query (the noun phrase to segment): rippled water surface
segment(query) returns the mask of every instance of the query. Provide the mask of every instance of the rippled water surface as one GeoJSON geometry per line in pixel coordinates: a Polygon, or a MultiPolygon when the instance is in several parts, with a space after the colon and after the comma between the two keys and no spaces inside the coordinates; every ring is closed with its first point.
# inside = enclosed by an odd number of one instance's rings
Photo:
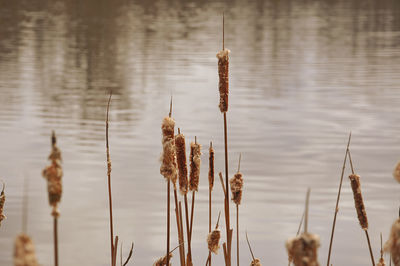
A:
{"type": "MultiPolygon", "coordinates": [[[[208,229],[208,191],[207,174],[208,144],[212,139],[216,152],[216,171],[223,171],[223,120],[218,108],[218,82],[216,53],[222,48],[221,15],[225,10],[226,22],[225,45],[231,50],[230,73],[231,92],[228,116],[230,173],[236,171],[238,156],[242,153],[241,170],[244,174],[245,186],[240,213],[241,235],[241,263],[249,265],[250,257],[243,233],[247,230],[256,256],[260,257],[264,265],[286,265],[285,240],[296,233],[303,210],[306,188],[312,187],[309,230],[320,235],[322,244],[319,255],[322,266],[326,261],[337,190],[348,134],[353,133],[351,148],[355,169],[362,177],[362,187],[370,225],[370,234],[375,257],[379,257],[379,232],[386,238],[400,202],[400,186],[392,177],[393,167],[400,158],[400,2],[396,0],[333,1],[289,0],[219,2],[215,1],[0,1],[0,174],[7,184],[6,219],[0,229],[0,265],[12,265],[13,239],[21,229],[23,179],[29,177],[28,231],[36,243],[37,254],[42,265],[52,265],[52,223],[45,182],[41,175],[50,147],[50,132],[55,129],[63,155],[64,183],[60,222],[60,265],[109,265],[109,233],[105,154],[105,111],[108,89],[114,91],[110,114],[110,132],[115,230],[122,240],[125,254],[130,241],[135,241],[133,265],[149,265],[165,252],[165,183],[159,172],[161,144],[160,120],[168,114],[170,94],[174,98],[173,116],[189,142],[196,136],[203,149],[200,188],[197,198],[192,246],[196,265],[204,265],[207,254],[205,240],[208,229]]],[[[335,265],[368,265],[370,261],[364,234],[358,225],[349,182],[345,176],[331,262],[335,265]]],[[[214,191],[213,220],[223,208],[223,194],[218,179],[214,191]]],[[[172,219],[172,247],[177,244],[175,223],[172,219]]],[[[213,260],[217,266],[223,264],[222,252],[213,260]]],[[[172,264],[178,265],[177,252],[172,264]]]]}

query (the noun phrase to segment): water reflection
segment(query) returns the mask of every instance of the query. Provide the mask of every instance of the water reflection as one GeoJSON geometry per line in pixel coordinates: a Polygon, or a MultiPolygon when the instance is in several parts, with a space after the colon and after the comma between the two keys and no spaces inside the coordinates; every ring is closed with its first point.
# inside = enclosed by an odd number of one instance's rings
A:
{"type": "MultiPolygon", "coordinates": [[[[104,123],[107,92],[112,89],[111,134],[117,230],[126,242],[134,238],[137,247],[136,264],[147,265],[163,251],[164,231],[164,185],[158,173],[160,145],[159,123],[168,110],[169,97],[173,93],[175,119],[190,141],[196,134],[205,147],[210,139],[214,141],[217,153],[216,163],[219,172],[223,167],[221,119],[217,106],[217,82],[215,53],[221,48],[221,11],[226,13],[226,46],[232,50],[231,65],[231,105],[229,114],[231,151],[231,165],[235,165],[239,152],[244,153],[243,170],[247,179],[243,207],[243,226],[247,227],[258,250],[278,249],[274,254],[259,254],[263,260],[281,264],[286,262],[283,241],[296,230],[306,186],[313,186],[311,227],[327,242],[339,170],[347,132],[352,130],[355,137],[353,147],[358,169],[365,174],[364,187],[372,223],[371,235],[374,242],[395,216],[390,214],[398,204],[398,194],[389,175],[399,153],[398,121],[400,93],[400,2],[395,0],[340,1],[288,0],[218,2],[212,1],[19,1],[0,1],[0,129],[0,144],[6,152],[0,154],[2,174],[9,184],[8,220],[2,228],[0,264],[11,264],[11,242],[19,228],[21,195],[22,176],[27,175],[38,182],[32,182],[31,195],[30,230],[38,244],[39,259],[44,265],[51,261],[49,233],[50,224],[43,181],[38,177],[48,151],[48,136],[51,129],[57,130],[64,155],[66,172],[61,225],[65,229],[61,234],[63,253],[61,259],[66,266],[81,263],[103,265],[107,263],[107,219],[104,177],[104,123]],[[91,248],[82,252],[82,241],[91,248]],[[265,217],[259,217],[256,213],[266,213],[265,217]]],[[[352,248],[354,257],[335,258],[335,264],[365,265],[364,247],[351,244],[364,241],[354,219],[351,192],[347,186],[344,191],[335,247],[338,254],[345,254],[346,249],[352,248]]],[[[195,259],[202,262],[205,250],[203,229],[207,210],[204,180],[199,194],[198,217],[193,245],[198,252],[195,259]]],[[[322,262],[326,258],[327,246],[323,244],[320,257],[322,262]]],[[[248,263],[246,255],[242,255],[243,263],[248,263]]],[[[221,208],[221,202],[216,202],[215,209],[221,208]]],[[[216,191],[215,199],[222,195],[216,191]]],[[[215,261],[222,263],[222,256],[215,261]]]]}

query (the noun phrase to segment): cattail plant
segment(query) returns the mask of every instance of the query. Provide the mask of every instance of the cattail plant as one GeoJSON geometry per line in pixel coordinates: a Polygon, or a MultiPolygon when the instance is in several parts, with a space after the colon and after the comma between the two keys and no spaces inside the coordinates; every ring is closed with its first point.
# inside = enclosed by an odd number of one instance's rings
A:
{"type": "Polygon", "coordinates": [[[380,233],[380,258],[377,264],[377,266],[384,266],[386,265],[383,257],[383,253],[382,240],[382,233],[380,233]]]}
{"type": "MultiPolygon", "coordinates": [[[[212,142],[210,142],[209,153],[209,171],[208,175],[209,189],[209,235],[211,232],[211,225],[212,207],[212,191],[214,184],[214,150],[212,146],[212,142]]],[[[212,250],[209,250],[209,266],[211,266],[212,262],[211,255],[212,250]]],[[[220,236],[220,232],[219,230],[219,234],[220,236]]]]}
{"type": "Polygon", "coordinates": [[[400,161],[399,161],[396,166],[393,172],[393,175],[396,180],[400,183],[400,161]]]}
{"type": "Polygon", "coordinates": [[[360,176],[356,174],[355,174],[353,165],[351,157],[350,150],[349,149],[347,155],[348,153],[352,173],[349,177],[353,194],[355,205],[355,207],[360,225],[361,227],[364,231],[365,232],[368,244],[372,265],[375,266],[375,262],[373,254],[369,236],[368,231],[368,220],[363,200],[361,189],[360,176]]]}
{"type": "MultiPolygon", "coordinates": [[[[299,235],[301,228],[304,218],[305,213],[303,212],[302,218],[301,218],[298,229],[296,234],[296,238],[299,235]]],[[[288,259],[288,266],[290,266],[293,260],[293,257],[292,259],[291,254],[289,254],[288,259]]]]}
{"type": "Polygon", "coordinates": [[[35,252],[35,246],[31,238],[27,235],[23,233],[20,233],[16,238],[14,248],[14,266],[39,266],[35,252]]]}
{"type": "Polygon", "coordinates": [[[51,140],[52,150],[48,158],[52,163],[44,169],[42,173],[44,178],[47,180],[47,184],[49,203],[52,208],[53,223],[54,245],[54,261],[56,266],[58,265],[58,220],[59,214],[58,205],[61,199],[62,191],[62,177],[63,173],[61,165],[62,160],[60,151],[56,144],[56,138],[55,133],[53,130],[51,140]]]}
{"type": "Polygon", "coordinates": [[[219,213],[216,225],[214,230],[210,231],[207,237],[207,242],[209,253],[206,263],[206,265],[211,265],[211,253],[218,254],[218,251],[220,247],[219,243],[221,236],[221,232],[219,228],[220,212],[219,213]]]}
{"type": "Polygon", "coordinates": [[[6,198],[4,191],[5,187],[5,183],[3,181],[3,186],[2,190],[0,194],[0,225],[1,227],[1,223],[5,218],[6,220],[6,216],[4,214],[4,206],[6,198]]]}
{"type": "Polygon", "coordinates": [[[170,266],[171,264],[169,262],[170,260],[173,256],[173,251],[174,251],[180,246],[177,246],[166,255],[162,257],[161,257],[154,262],[153,266],[170,266]]]}
{"type": "Polygon", "coordinates": [[[222,29],[222,50],[217,53],[218,63],[219,87],[220,98],[219,103],[219,108],[222,114],[223,112],[224,124],[224,130],[225,172],[225,200],[224,204],[226,228],[227,240],[227,245],[226,252],[224,251],[225,264],[229,266],[231,265],[231,246],[232,230],[230,226],[229,201],[229,184],[228,180],[229,176],[228,171],[228,150],[227,127],[227,115],[228,107],[229,85],[229,55],[230,51],[227,49],[225,49],[224,36],[224,16],[223,14],[222,29]]]}
{"type": "Polygon", "coordinates": [[[288,256],[292,258],[295,266],[319,266],[318,259],[318,249],[320,245],[320,240],[318,235],[314,234],[308,233],[307,229],[308,225],[308,209],[309,203],[310,189],[308,189],[306,198],[306,202],[304,224],[304,231],[301,235],[294,238],[289,239],[286,243],[286,247],[288,252],[288,256]]]}
{"type": "Polygon", "coordinates": [[[247,242],[252,258],[252,260],[250,266],[262,266],[260,259],[254,257],[254,255],[249,241],[248,238],[247,231],[246,234],[246,238],[247,242]]]}
{"type": "Polygon", "coordinates": [[[391,260],[393,260],[395,266],[400,266],[400,208],[399,210],[399,219],[396,220],[392,225],[390,234],[389,239],[385,244],[384,248],[385,252],[389,252],[391,256],[391,260]]]}
{"type": "Polygon", "coordinates": [[[230,180],[230,184],[232,195],[232,200],[236,205],[236,224],[237,228],[236,232],[237,238],[237,265],[239,265],[239,206],[241,202],[242,197],[243,183],[243,179],[242,174],[240,171],[240,167],[241,155],[240,153],[237,173],[230,180]]]}

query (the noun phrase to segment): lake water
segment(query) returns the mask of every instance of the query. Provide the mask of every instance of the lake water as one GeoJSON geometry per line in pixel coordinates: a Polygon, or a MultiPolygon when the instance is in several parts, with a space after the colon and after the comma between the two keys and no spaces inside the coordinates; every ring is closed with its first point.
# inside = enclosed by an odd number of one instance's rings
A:
{"type": "MultiPolygon", "coordinates": [[[[113,90],[110,117],[110,136],[115,232],[122,238],[125,255],[131,240],[135,242],[133,265],[150,265],[165,252],[165,182],[159,173],[161,145],[161,121],[168,113],[170,95],[174,98],[173,116],[189,143],[196,135],[203,148],[200,188],[197,198],[192,246],[195,265],[204,265],[207,254],[206,239],[208,228],[208,191],[207,176],[208,144],[212,139],[216,152],[216,172],[224,171],[223,122],[218,106],[218,82],[216,53],[221,49],[221,13],[225,10],[225,46],[231,50],[230,73],[231,92],[228,116],[230,173],[235,171],[240,152],[242,156],[241,170],[245,181],[242,204],[240,210],[241,263],[249,265],[251,258],[243,234],[247,230],[256,256],[266,265],[287,265],[287,256],[284,244],[287,238],[295,235],[303,211],[306,188],[311,187],[309,230],[320,235],[322,244],[319,253],[321,265],[326,264],[330,233],[341,169],[349,131],[353,134],[351,148],[355,168],[362,178],[362,188],[370,225],[370,235],[376,260],[379,255],[379,232],[386,239],[400,203],[400,185],[392,178],[392,171],[400,156],[400,0],[315,1],[311,0],[230,1],[35,1],[0,1],[0,176],[7,182],[5,214],[9,217],[0,227],[0,265],[12,265],[13,240],[21,230],[23,179],[29,178],[28,232],[34,239],[39,260],[42,265],[52,265],[52,221],[47,200],[46,182],[40,175],[50,151],[50,132],[55,129],[63,155],[64,185],[59,226],[60,265],[109,265],[109,232],[105,153],[105,111],[109,88],[113,90]]],[[[370,261],[365,236],[358,224],[346,167],[331,261],[334,265],[368,265],[370,261]]],[[[220,183],[215,180],[213,219],[223,209],[223,198],[220,183]]],[[[171,247],[176,245],[176,227],[173,215],[171,247]]],[[[213,260],[215,265],[223,265],[223,256],[221,251],[213,260]]],[[[178,266],[178,252],[172,262],[178,266]]]]}

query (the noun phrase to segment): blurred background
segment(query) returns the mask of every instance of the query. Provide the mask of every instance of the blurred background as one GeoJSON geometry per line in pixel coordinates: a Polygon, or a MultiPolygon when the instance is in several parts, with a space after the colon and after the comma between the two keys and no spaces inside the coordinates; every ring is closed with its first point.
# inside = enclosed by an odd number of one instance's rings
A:
{"type": "MultiPolygon", "coordinates": [[[[0,176],[7,183],[5,213],[8,217],[0,227],[0,265],[12,265],[13,239],[21,230],[23,179],[29,178],[28,232],[34,239],[39,260],[42,265],[53,265],[51,209],[48,205],[46,183],[40,172],[48,162],[51,130],[55,129],[64,161],[63,194],[60,210],[59,233],[60,265],[109,265],[109,236],[105,141],[105,115],[108,90],[113,91],[110,115],[110,136],[115,232],[122,239],[125,255],[131,240],[135,242],[133,265],[150,265],[165,252],[165,181],[159,173],[161,145],[161,121],[168,113],[170,95],[174,98],[173,116],[189,143],[196,135],[203,148],[200,188],[197,198],[192,245],[195,265],[204,264],[207,256],[208,206],[207,160],[209,142],[213,141],[216,152],[216,172],[223,171],[223,119],[218,107],[219,98],[216,54],[222,47],[222,12],[225,11],[225,46],[231,50],[230,72],[229,145],[230,173],[236,170],[239,153],[243,153],[241,167],[245,182],[241,213],[241,263],[249,265],[251,258],[243,234],[247,230],[256,256],[266,265],[284,265],[288,262],[284,242],[296,233],[303,210],[306,188],[311,187],[309,230],[321,236],[319,258],[322,265],[326,262],[330,233],[341,169],[349,131],[353,133],[351,149],[356,172],[361,175],[363,193],[370,224],[370,235],[376,260],[379,256],[379,232],[386,240],[400,203],[400,185],[391,177],[394,166],[400,158],[400,0],[336,0],[194,1],[19,0],[15,1],[0,0],[0,176]]],[[[346,167],[331,261],[334,265],[368,265],[370,259],[364,234],[358,224],[346,167]]],[[[214,191],[214,220],[223,208],[223,195],[218,179],[214,191]]],[[[175,222],[172,218],[172,247],[177,245],[175,222]]],[[[212,261],[217,265],[224,264],[221,251],[212,261]]],[[[178,265],[177,252],[172,264],[178,265]]]]}

